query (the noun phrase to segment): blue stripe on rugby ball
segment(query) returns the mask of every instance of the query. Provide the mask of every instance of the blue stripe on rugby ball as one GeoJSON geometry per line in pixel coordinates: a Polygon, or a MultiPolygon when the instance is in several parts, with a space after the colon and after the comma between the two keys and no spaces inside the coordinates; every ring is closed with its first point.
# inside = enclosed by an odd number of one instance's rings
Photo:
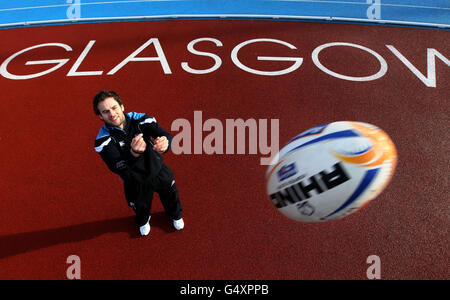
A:
{"type": "Polygon", "coordinates": [[[340,154],[349,155],[357,156],[363,154],[367,152],[371,149],[372,149],[372,147],[374,146],[370,145],[368,147],[361,151],[356,152],[346,151],[342,151],[344,152],[340,154]]]}
{"type": "Polygon", "coordinates": [[[343,130],[345,131],[341,131],[333,133],[328,134],[318,138],[305,143],[298,146],[288,152],[289,153],[303,147],[317,143],[325,140],[352,137],[358,137],[362,136],[353,130],[343,130]]]}
{"type": "Polygon", "coordinates": [[[372,169],[367,171],[359,186],[346,202],[333,212],[326,216],[325,218],[328,218],[333,215],[339,212],[347,207],[357,199],[366,189],[372,182],[376,176],[380,168],[376,168],[378,169],[372,169]]]}
{"type": "Polygon", "coordinates": [[[289,144],[294,141],[301,138],[322,133],[325,128],[330,124],[328,123],[318,126],[312,128],[303,132],[290,140],[287,144],[289,144]]]}

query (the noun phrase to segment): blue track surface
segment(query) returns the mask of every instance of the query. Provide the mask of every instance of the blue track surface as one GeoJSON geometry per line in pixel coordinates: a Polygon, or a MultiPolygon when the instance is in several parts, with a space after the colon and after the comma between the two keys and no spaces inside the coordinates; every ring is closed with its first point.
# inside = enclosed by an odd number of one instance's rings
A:
{"type": "Polygon", "coordinates": [[[302,0],[267,1],[263,0],[238,0],[230,1],[212,0],[208,1],[188,0],[164,0],[160,1],[150,0],[44,0],[37,1],[33,0],[0,0],[0,26],[18,26],[48,23],[60,23],[78,21],[87,21],[110,20],[116,18],[138,19],[143,18],[195,18],[199,17],[212,18],[224,17],[245,18],[282,18],[369,22],[396,24],[435,26],[450,28],[450,0],[340,0],[318,0],[314,1],[302,0]]]}

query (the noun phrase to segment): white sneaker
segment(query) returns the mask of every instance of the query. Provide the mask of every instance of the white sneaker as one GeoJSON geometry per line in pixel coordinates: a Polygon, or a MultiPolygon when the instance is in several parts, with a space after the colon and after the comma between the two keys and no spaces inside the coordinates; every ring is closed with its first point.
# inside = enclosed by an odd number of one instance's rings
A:
{"type": "Polygon", "coordinates": [[[182,230],[184,227],[184,222],[182,218],[178,219],[180,220],[173,220],[173,226],[174,226],[176,230],[182,230]]]}
{"type": "Polygon", "coordinates": [[[149,222],[151,217],[152,216],[150,216],[146,224],[140,227],[140,232],[142,236],[145,236],[149,234],[151,229],[149,222]]]}

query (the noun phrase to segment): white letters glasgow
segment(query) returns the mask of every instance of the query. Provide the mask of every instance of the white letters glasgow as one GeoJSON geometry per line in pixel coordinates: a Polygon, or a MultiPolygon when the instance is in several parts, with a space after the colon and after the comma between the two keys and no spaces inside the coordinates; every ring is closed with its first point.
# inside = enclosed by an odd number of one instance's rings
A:
{"type": "MultiPolygon", "coordinates": [[[[356,44],[343,42],[332,42],[317,46],[311,54],[312,61],[319,70],[337,79],[358,82],[373,81],[381,78],[388,72],[388,64],[382,55],[364,46],[356,44]],[[378,60],[380,67],[376,73],[369,76],[359,77],[354,77],[338,73],[326,67],[319,57],[320,52],[327,48],[344,47],[355,48],[370,54],[378,60]]],[[[231,52],[231,60],[236,67],[245,72],[260,76],[281,76],[294,72],[300,68],[304,59],[300,57],[290,56],[283,57],[277,56],[258,56],[257,61],[292,62],[290,66],[284,69],[273,71],[263,71],[248,67],[239,55],[243,48],[251,44],[258,44],[258,47],[264,47],[269,43],[279,45],[291,52],[298,49],[294,45],[277,39],[262,38],[260,39],[251,39],[243,42],[234,47],[231,52]]],[[[0,65],[0,74],[7,79],[16,80],[27,80],[47,75],[63,67],[70,59],[66,58],[32,61],[27,61],[25,65],[55,65],[46,70],[32,74],[24,75],[14,74],[8,70],[8,65],[19,56],[24,55],[31,51],[47,47],[59,47],[68,52],[72,51],[71,46],[61,43],[47,43],[29,47],[13,54],[0,65]]],[[[106,75],[113,76],[124,67],[133,68],[131,62],[155,62],[159,63],[165,75],[171,75],[172,71],[161,44],[158,38],[151,38],[109,71],[106,75]],[[143,50],[151,46],[156,50],[156,57],[142,57],[138,56],[143,50]]],[[[386,45],[387,49],[407,67],[402,70],[411,72],[427,87],[437,87],[436,64],[436,58],[442,61],[446,66],[450,68],[450,60],[436,49],[427,48],[427,71],[425,76],[415,66],[413,62],[402,54],[399,50],[392,45],[386,45]]],[[[214,38],[207,37],[195,39],[187,44],[187,51],[200,59],[208,58],[213,60],[214,65],[205,69],[194,69],[190,63],[185,61],[181,62],[181,69],[187,73],[195,75],[207,74],[218,71],[222,65],[222,58],[216,54],[195,49],[196,44],[208,42],[213,43],[218,47],[223,47],[223,42],[214,38]]],[[[96,41],[91,40],[73,64],[66,76],[103,76],[104,70],[86,71],[78,71],[84,60],[93,48],[96,41]]]]}

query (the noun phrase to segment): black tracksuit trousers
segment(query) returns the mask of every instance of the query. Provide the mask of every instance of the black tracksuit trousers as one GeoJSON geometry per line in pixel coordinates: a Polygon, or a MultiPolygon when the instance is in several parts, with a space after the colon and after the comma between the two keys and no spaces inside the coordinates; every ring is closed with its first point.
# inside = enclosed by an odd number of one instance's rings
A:
{"type": "Polygon", "coordinates": [[[136,216],[136,223],[139,227],[145,225],[147,222],[151,213],[152,201],[154,192],[158,193],[163,206],[167,215],[172,219],[176,220],[181,218],[182,207],[179,199],[179,195],[175,183],[173,172],[168,166],[163,163],[160,171],[158,175],[148,182],[144,183],[136,182],[124,182],[124,186],[125,196],[129,206],[135,210],[136,216]]]}

